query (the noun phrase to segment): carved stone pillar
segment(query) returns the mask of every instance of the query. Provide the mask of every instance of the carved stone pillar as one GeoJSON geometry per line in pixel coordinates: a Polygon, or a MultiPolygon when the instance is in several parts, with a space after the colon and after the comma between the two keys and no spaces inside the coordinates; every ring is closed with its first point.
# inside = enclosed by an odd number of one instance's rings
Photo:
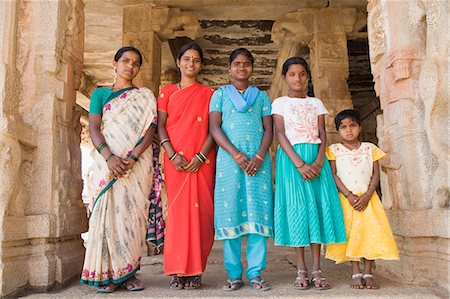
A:
{"type": "Polygon", "coordinates": [[[343,9],[326,8],[322,9],[302,9],[294,13],[288,13],[284,19],[276,21],[272,30],[272,39],[280,45],[280,54],[270,94],[273,99],[287,92],[281,80],[281,71],[282,65],[287,58],[297,55],[299,47],[306,44],[310,47],[310,66],[315,96],[322,100],[329,112],[327,119],[327,133],[331,142],[335,141],[336,131],[333,124],[334,117],[340,110],[352,108],[351,98],[347,82],[349,70],[346,33],[351,32],[356,21],[356,9],[343,9]]]}
{"type": "Polygon", "coordinates": [[[201,30],[196,18],[191,13],[183,12],[176,8],[160,7],[155,7],[151,4],[142,4],[134,5],[132,1],[124,6],[123,41],[124,45],[133,45],[140,49],[144,57],[144,63],[138,76],[136,77],[135,82],[138,86],[146,86],[156,93],[158,93],[161,79],[161,46],[162,41],[172,38],[185,36],[194,39],[201,30]]]}
{"type": "Polygon", "coordinates": [[[74,113],[75,91],[79,85],[83,55],[83,4],[81,0],[68,1],[0,1],[0,179],[0,237],[1,241],[0,270],[1,283],[0,296],[9,295],[28,286],[42,289],[78,276],[82,265],[84,252],[80,235],[86,228],[86,214],[81,201],[80,133],[79,114],[74,113]]]}
{"type": "Polygon", "coordinates": [[[449,147],[448,130],[449,126],[448,103],[448,36],[442,33],[442,28],[447,28],[447,21],[449,16],[448,3],[444,1],[378,1],[369,1],[368,8],[369,15],[368,25],[371,65],[375,83],[375,90],[380,97],[383,114],[378,116],[378,136],[381,148],[388,152],[388,156],[381,161],[382,168],[381,179],[382,183],[383,203],[388,213],[401,255],[401,262],[379,262],[381,272],[389,272],[390,277],[397,276],[399,279],[431,286],[436,284],[445,289],[448,285],[448,251],[442,249],[450,246],[448,224],[449,214],[449,147]]]}

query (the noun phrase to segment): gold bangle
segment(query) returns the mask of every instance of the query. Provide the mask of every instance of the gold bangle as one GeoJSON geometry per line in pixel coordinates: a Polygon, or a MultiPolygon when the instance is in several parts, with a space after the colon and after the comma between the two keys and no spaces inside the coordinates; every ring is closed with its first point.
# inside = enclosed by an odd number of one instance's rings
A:
{"type": "Polygon", "coordinates": [[[238,159],[242,157],[243,153],[241,152],[237,153],[234,157],[233,155],[233,158],[236,162],[238,159]]]}
{"type": "Polygon", "coordinates": [[[256,153],[255,156],[258,160],[263,161],[265,160],[260,156],[260,155],[256,153]]]}
{"type": "Polygon", "coordinates": [[[352,192],[349,190],[347,194],[345,194],[343,195],[347,198],[352,192]]]}
{"type": "Polygon", "coordinates": [[[161,146],[166,142],[171,141],[169,140],[171,139],[167,138],[160,141],[160,146],[161,146]]]}

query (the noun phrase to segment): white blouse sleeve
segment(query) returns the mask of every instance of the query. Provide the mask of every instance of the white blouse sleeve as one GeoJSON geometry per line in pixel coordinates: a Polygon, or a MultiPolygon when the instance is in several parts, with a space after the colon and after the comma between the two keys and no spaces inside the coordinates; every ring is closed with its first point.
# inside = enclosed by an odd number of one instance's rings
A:
{"type": "Polygon", "coordinates": [[[282,101],[279,97],[272,102],[272,109],[271,113],[272,115],[275,114],[282,116],[283,116],[282,101]]]}

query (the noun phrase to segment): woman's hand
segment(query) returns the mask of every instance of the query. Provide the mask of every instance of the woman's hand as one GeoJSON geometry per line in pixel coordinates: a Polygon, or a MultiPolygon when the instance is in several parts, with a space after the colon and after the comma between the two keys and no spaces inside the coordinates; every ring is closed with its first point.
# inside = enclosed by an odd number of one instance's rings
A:
{"type": "Polygon", "coordinates": [[[108,159],[107,164],[109,169],[112,176],[116,178],[119,178],[126,174],[128,167],[129,161],[126,159],[122,159],[114,155],[113,155],[108,159]]]}
{"type": "Polygon", "coordinates": [[[248,157],[244,154],[243,154],[237,159],[235,159],[235,163],[245,172],[246,172],[246,169],[249,163],[249,161],[248,157]]]}
{"type": "Polygon", "coordinates": [[[364,211],[366,208],[370,199],[370,196],[366,193],[363,194],[357,197],[357,201],[356,199],[355,204],[353,207],[358,211],[364,211]]]}
{"type": "Polygon", "coordinates": [[[189,163],[184,167],[184,170],[188,172],[196,172],[199,170],[203,163],[194,155],[191,159],[189,163]]]}
{"type": "Polygon", "coordinates": [[[317,176],[320,171],[318,173],[317,169],[312,166],[312,164],[310,164],[304,163],[302,166],[297,168],[298,170],[301,174],[304,181],[308,181],[313,179],[317,177],[317,176]]]}
{"type": "Polygon", "coordinates": [[[177,171],[185,171],[185,167],[189,164],[187,160],[185,159],[183,155],[179,154],[177,154],[175,158],[171,161],[177,171]]]}
{"type": "Polygon", "coordinates": [[[262,164],[263,160],[258,159],[256,155],[254,155],[249,161],[244,171],[250,176],[255,176],[257,172],[260,168],[262,164]]]}

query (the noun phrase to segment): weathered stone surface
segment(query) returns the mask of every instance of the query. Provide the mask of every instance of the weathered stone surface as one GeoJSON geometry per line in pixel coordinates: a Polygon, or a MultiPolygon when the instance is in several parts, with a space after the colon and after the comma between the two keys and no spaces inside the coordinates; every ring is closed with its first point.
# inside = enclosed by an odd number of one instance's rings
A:
{"type": "Polygon", "coordinates": [[[374,76],[376,91],[380,98],[383,114],[378,117],[378,135],[381,147],[388,152],[388,157],[382,161],[383,202],[389,213],[394,233],[401,237],[400,250],[402,261],[400,268],[388,263],[381,263],[383,271],[391,272],[401,279],[423,284],[436,283],[443,288],[448,286],[448,262],[450,255],[448,250],[441,250],[448,246],[449,193],[448,108],[448,37],[437,32],[448,27],[449,6],[446,1],[369,1],[368,8],[369,12],[368,25],[372,72],[374,76]]]}
{"type": "Polygon", "coordinates": [[[2,282],[0,289],[0,296],[4,296],[24,287],[47,287],[57,282],[62,283],[78,274],[83,252],[80,234],[86,227],[85,212],[80,201],[81,185],[80,169],[81,161],[79,146],[80,134],[79,114],[75,110],[75,91],[80,84],[84,45],[84,7],[82,1],[2,1],[0,10],[5,13],[0,22],[0,32],[8,31],[14,33],[14,37],[1,34],[2,77],[9,79],[0,82],[2,91],[0,117],[4,125],[0,131],[1,168],[0,199],[1,253],[0,257],[2,282]]]}

